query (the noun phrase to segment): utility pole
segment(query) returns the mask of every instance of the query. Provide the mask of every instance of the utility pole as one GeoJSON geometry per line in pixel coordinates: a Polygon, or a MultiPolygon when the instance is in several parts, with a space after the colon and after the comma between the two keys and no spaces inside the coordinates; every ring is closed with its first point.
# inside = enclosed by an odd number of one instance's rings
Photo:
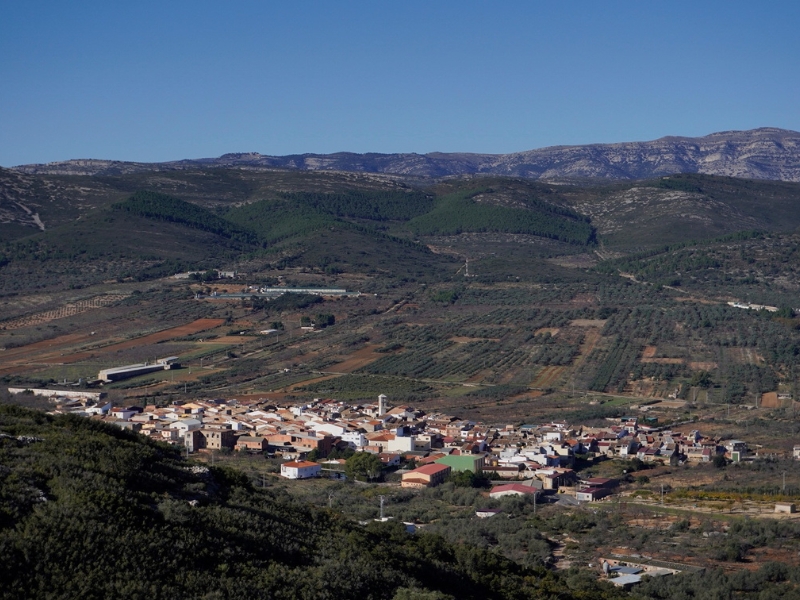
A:
{"type": "Polygon", "coordinates": [[[783,481],[782,490],[785,494],[786,488],[786,473],[787,472],[783,471],[783,481]]]}
{"type": "Polygon", "coordinates": [[[384,517],[384,506],[385,498],[384,494],[379,496],[380,500],[380,520],[383,521],[384,517]]]}
{"type": "Polygon", "coordinates": [[[329,492],[328,495],[329,505],[329,509],[332,509],[332,501],[335,495],[333,492],[329,492]]]}
{"type": "Polygon", "coordinates": [[[664,501],[664,485],[662,482],[661,487],[661,504],[663,507],[664,501]]]}

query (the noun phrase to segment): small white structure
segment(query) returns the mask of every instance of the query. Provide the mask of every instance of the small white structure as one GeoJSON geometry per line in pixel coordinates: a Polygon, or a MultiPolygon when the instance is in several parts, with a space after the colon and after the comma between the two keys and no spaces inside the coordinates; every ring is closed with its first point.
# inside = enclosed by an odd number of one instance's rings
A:
{"type": "Polygon", "coordinates": [[[137,411],[131,410],[127,408],[123,407],[114,408],[110,411],[111,415],[120,421],[126,422],[130,420],[133,416],[137,414],[137,411]]]}
{"type": "Polygon", "coordinates": [[[321,465],[315,462],[307,461],[291,461],[281,465],[281,476],[290,479],[302,479],[315,477],[319,476],[321,469],[321,465]]]}
{"type": "Polygon", "coordinates": [[[794,503],[783,502],[779,502],[775,504],[775,513],[781,513],[792,514],[796,512],[796,507],[794,503]]]}

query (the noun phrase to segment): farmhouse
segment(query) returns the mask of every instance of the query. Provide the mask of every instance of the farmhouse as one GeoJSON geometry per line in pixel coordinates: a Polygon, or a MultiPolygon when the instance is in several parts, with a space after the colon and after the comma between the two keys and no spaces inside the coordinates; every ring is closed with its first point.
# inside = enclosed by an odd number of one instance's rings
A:
{"type": "Polygon", "coordinates": [[[611,494],[611,490],[607,488],[601,488],[589,487],[591,488],[586,488],[576,491],[576,500],[583,502],[589,502],[596,501],[611,494]]]}
{"type": "Polygon", "coordinates": [[[317,463],[309,461],[290,461],[281,465],[281,476],[290,479],[303,479],[317,477],[321,471],[321,465],[317,463]]]}

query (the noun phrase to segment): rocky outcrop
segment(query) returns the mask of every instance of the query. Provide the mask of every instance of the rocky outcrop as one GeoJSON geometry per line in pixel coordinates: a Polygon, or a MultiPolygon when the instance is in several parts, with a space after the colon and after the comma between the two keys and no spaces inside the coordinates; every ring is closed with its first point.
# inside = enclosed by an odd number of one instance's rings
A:
{"type": "Polygon", "coordinates": [[[475,174],[494,174],[546,180],[596,178],[619,180],[643,179],[677,173],[698,173],[746,178],[800,182],[800,133],[776,128],[763,128],[747,131],[728,131],[697,138],[667,137],[653,141],[552,147],[503,155],[459,153],[402,154],[348,153],[269,156],[253,153],[236,153],[210,159],[186,160],[163,163],[133,163],[97,160],[74,160],[42,165],[26,165],[15,168],[20,172],[49,174],[114,175],[142,171],[226,167],[258,169],[282,168],[380,173],[419,177],[438,177],[475,174]]]}

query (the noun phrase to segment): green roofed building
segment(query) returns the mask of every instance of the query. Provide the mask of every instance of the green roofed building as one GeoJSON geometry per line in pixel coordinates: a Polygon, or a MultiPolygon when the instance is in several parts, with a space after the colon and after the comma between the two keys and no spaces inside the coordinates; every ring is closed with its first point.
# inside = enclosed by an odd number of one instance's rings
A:
{"type": "Polygon", "coordinates": [[[456,472],[461,471],[469,471],[477,473],[483,470],[485,454],[453,454],[441,457],[434,462],[446,465],[451,467],[452,471],[456,472]]]}

